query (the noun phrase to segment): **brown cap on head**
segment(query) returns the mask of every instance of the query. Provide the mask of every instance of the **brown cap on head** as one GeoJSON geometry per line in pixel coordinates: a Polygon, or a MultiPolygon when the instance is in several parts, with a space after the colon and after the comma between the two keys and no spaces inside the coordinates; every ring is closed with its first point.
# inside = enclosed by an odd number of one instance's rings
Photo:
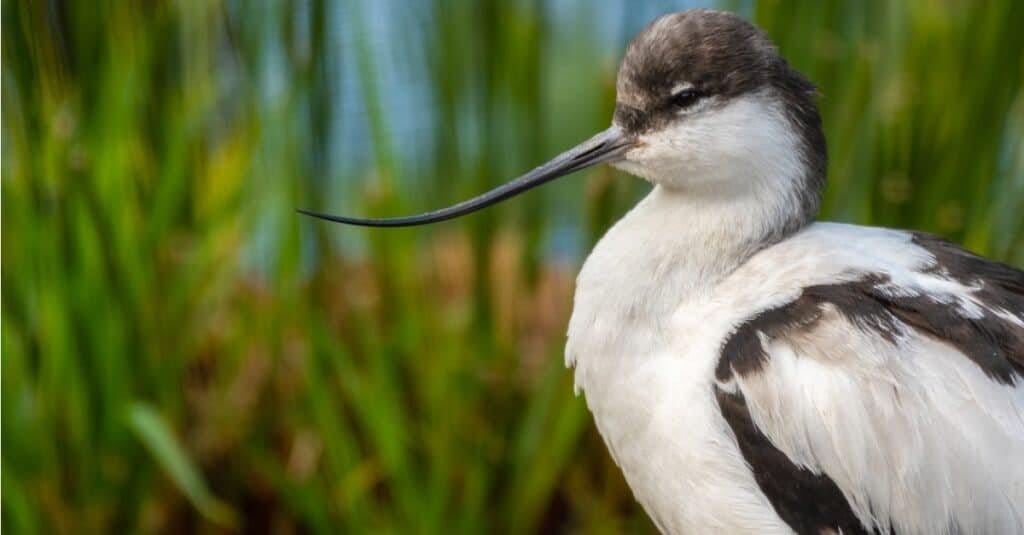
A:
{"type": "Polygon", "coordinates": [[[731,97],[754,90],[768,83],[771,71],[786,65],[769,39],[760,29],[733,13],[710,10],[693,10],[662,16],[644,28],[628,46],[618,74],[617,87],[620,101],[635,106],[649,106],[660,97],[664,97],[675,84],[686,82],[709,94],[731,97]]]}
{"type": "MultiPolygon", "coordinates": [[[[775,89],[801,107],[814,108],[815,88],[807,79],[788,65],[762,30],[733,13],[704,9],[700,9],[664,15],[644,28],[629,45],[622,61],[617,80],[618,101],[621,107],[654,115],[664,107],[671,92],[678,84],[690,84],[702,94],[723,100],[764,89],[775,89]]],[[[644,119],[628,113],[615,118],[625,120],[619,125],[631,130],[652,127],[644,119]]]]}

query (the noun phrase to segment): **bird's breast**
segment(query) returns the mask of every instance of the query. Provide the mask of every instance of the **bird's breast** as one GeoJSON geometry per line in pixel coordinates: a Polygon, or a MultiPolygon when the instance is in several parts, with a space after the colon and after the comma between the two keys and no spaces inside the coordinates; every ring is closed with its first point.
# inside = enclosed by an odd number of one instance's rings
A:
{"type": "Polygon", "coordinates": [[[637,498],[661,530],[668,533],[747,532],[755,525],[757,533],[788,533],[750,475],[714,399],[712,388],[719,347],[732,322],[714,312],[713,305],[698,292],[680,291],[666,282],[667,278],[689,276],[665,268],[665,261],[631,249],[633,244],[620,242],[613,229],[588,259],[578,279],[575,304],[566,351],[567,362],[575,368],[576,386],[582,391],[599,431],[637,498]],[[652,269],[657,277],[643,278],[644,269],[652,269]]]}
{"type": "Polygon", "coordinates": [[[789,533],[756,485],[715,402],[712,389],[718,344],[723,336],[712,326],[700,327],[696,315],[688,329],[677,331],[651,329],[636,321],[609,338],[606,328],[622,319],[609,310],[592,312],[591,329],[578,326],[569,345],[576,347],[576,381],[584,396],[600,433],[636,497],[664,533],[789,533]]]}

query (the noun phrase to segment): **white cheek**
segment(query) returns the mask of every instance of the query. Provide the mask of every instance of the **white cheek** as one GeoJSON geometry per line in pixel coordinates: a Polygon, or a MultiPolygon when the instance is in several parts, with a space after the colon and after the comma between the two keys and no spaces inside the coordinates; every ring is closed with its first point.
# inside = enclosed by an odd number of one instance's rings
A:
{"type": "Polygon", "coordinates": [[[660,184],[679,187],[735,180],[745,180],[764,175],[777,175],[795,176],[799,174],[800,159],[799,144],[788,122],[768,97],[756,95],[737,99],[724,106],[695,112],[679,119],[660,131],[645,134],[640,137],[640,146],[626,154],[627,161],[617,164],[619,168],[660,184]]]}

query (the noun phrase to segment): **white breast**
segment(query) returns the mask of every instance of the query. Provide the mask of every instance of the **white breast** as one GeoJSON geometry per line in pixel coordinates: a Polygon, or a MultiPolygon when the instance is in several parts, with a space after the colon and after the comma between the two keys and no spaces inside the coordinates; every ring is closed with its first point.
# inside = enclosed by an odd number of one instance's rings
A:
{"type": "Polygon", "coordinates": [[[598,428],[637,498],[664,533],[791,533],[778,517],[750,474],[717,408],[711,389],[717,353],[715,339],[720,337],[716,329],[705,330],[695,324],[692,335],[675,344],[666,338],[648,353],[627,355],[624,348],[630,345],[629,336],[623,338],[623,345],[591,349],[592,353],[578,362],[588,371],[581,385],[598,428]],[[688,346],[686,353],[669,348],[688,346]]]}
{"type": "Polygon", "coordinates": [[[691,250],[684,225],[678,233],[647,234],[650,229],[675,224],[673,212],[659,209],[655,192],[608,232],[591,254],[580,273],[566,352],[567,363],[575,368],[577,388],[582,390],[599,430],[637,498],[664,533],[791,533],[756,484],[719,412],[711,389],[721,342],[733,320],[712,310],[704,280],[718,270],[729,270],[729,265],[709,265],[718,254],[691,250]],[[700,301],[701,314],[674,316],[673,312],[700,301]]]}

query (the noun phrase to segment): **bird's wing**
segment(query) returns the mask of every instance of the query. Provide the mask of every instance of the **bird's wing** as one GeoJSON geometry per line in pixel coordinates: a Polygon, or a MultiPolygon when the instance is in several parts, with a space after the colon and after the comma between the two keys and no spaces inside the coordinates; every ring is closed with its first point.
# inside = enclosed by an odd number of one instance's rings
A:
{"type": "Polygon", "coordinates": [[[923,234],[905,235],[904,247],[924,260],[868,270],[869,261],[836,281],[803,286],[796,296],[759,311],[738,323],[724,342],[716,375],[715,395],[746,459],[777,512],[799,532],[865,532],[865,526],[878,532],[915,533],[1024,533],[1024,272],[980,257],[943,240],[923,234]]]}

